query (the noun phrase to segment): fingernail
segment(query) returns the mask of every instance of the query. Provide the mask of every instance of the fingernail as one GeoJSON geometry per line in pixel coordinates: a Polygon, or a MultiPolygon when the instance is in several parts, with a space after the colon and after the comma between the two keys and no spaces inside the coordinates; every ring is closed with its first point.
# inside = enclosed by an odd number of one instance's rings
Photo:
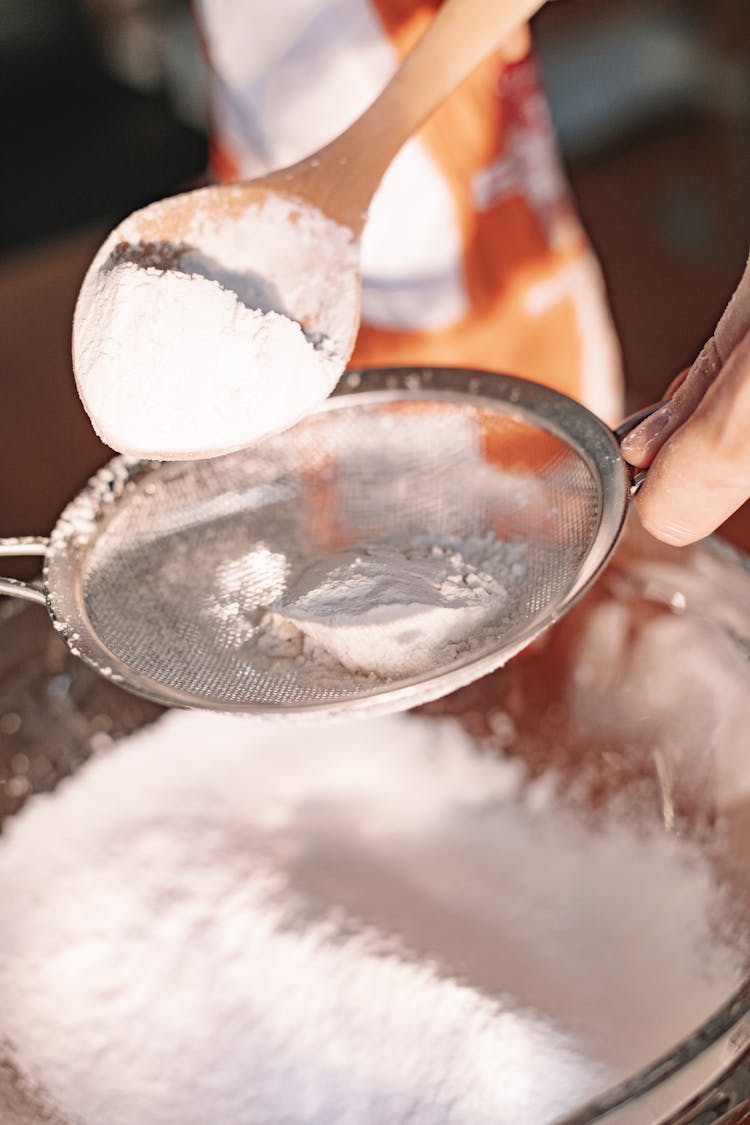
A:
{"type": "Polygon", "coordinates": [[[658,539],[666,544],[677,547],[685,546],[694,542],[701,537],[700,533],[696,533],[695,530],[682,527],[677,525],[665,524],[652,533],[658,539]]]}
{"type": "Polygon", "coordinates": [[[622,440],[621,447],[622,453],[628,459],[632,456],[640,459],[650,454],[654,445],[664,433],[672,419],[672,410],[671,403],[667,403],[652,414],[641,423],[622,440]]]}
{"type": "Polygon", "coordinates": [[[668,520],[664,522],[658,522],[642,519],[643,526],[653,537],[670,546],[679,547],[687,546],[697,541],[707,533],[693,527],[686,526],[673,520],[668,520]]]}

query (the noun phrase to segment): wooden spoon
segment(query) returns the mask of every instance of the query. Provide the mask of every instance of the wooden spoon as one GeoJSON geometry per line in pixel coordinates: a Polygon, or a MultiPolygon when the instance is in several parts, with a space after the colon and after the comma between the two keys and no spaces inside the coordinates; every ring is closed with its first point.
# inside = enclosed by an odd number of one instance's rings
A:
{"type": "MultiPolygon", "coordinates": [[[[317,396],[320,400],[332,389],[351,355],[359,326],[360,288],[359,245],[369,205],[383,174],[402,145],[486,55],[501,45],[545,0],[446,0],[420,40],[374,103],[339,137],[301,162],[252,181],[208,187],[155,202],[125,219],[109,236],[96,255],[83,282],[74,317],[73,357],[79,393],[100,435],[117,449],[144,457],[185,458],[215,455],[249,444],[260,436],[257,419],[248,417],[247,429],[234,432],[229,439],[202,431],[200,417],[190,441],[174,444],[156,433],[152,440],[112,440],[119,419],[105,419],[93,399],[97,381],[90,374],[100,343],[101,329],[97,319],[103,296],[102,285],[115,266],[127,260],[143,268],[179,271],[186,252],[200,252],[200,230],[252,216],[257,224],[270,200],[284,201],[322,215],[319,234],[321,260],[331,254],[330,221],[347,232],[353,253],[343,254],[323,308],[315,284],[296,283],[294,295],[277,304],[267,293],[255,302],[242,296],[242,278],[236,286],[244,303],[265,313],[273,309],[299,324],[311,343],[328,339],[334,362],[328,386],[317,396]]],[[[121,330],[115,317],[106,347],[128,349],[132,322],[123,316],[121,330]]],[[[275,265],[248,261],[241,266],[254,281],[248,291],[257,292],[257,273],[273,278],[275,265]]],[[[315,403],[289,404],[289,416],[273,428],[286,428],[315,403]]],[[[158,396],[160,370],[149,373],[149,391],[158,396]]],[[[152,405],[144,403],[144,414],[167,409],[155,399],[152,405]]],[[[215,395],[223,394],[219,376],[215,395]]],[[[308,257],[311,231],[306,230],[308,257]]]]}

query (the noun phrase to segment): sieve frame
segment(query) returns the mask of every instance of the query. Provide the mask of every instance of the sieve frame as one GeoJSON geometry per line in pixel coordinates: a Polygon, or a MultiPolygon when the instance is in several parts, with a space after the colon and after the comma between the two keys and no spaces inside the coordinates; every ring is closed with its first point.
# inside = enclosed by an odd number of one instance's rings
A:
{"type": "Polygon", "coordinates": [[[615,433],[592,412],[562,393],[518,377],[475,368],[430,366],[359,368],[345,374],[330,397],[308,416],[314,417],[358,404],[365,406],[401,402],[435,402],[496,411],[501,404],[503,415],[540,428],[568,445],[583,461],[600,489],[600,520],[590,548],[569,591],[560,600],[552,612],[545,611],[520,630],[512,642],[479,655],[467,654],[452,666],[434,675],[424,674],[365,689],[338,700],[280,704],[231,703],[183,692],[142,675],[118,658],[99,637],[87,614],[82,591],[87,552],[117,512],[118,501],[173,465],[183,467],[185,462],[150,461],[119,455],[98,471],[61,513],[45,551],[41,588],[32,600],[44,600],[54,627],[73,653],[112,682],[161,705],[276,718],[301,717],[327,719],[356,713],[371,715],[410,708],[450,693],[499,668],[567,612],[593,584],[607,563],[623,529],[633,485],[615,433]]]}

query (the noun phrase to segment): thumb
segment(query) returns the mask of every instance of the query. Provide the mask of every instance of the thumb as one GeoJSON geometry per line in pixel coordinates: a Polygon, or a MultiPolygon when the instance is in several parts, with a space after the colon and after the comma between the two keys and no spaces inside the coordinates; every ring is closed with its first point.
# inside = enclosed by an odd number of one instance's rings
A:
{"type": "Polygon", "coordinates": [[[688,544],[712,532],[750,497],[750,334],[749,330],[732,353],[689,417],[663,445],[655,457],[637,499],[640,516],[645,527],[657,538],[676,545],[688,544]]]}

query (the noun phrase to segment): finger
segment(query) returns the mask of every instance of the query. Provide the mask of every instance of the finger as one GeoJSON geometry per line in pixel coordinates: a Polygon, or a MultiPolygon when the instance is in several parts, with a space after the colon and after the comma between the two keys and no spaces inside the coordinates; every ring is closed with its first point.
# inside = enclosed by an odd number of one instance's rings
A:
{"type": "Polygon", "coordinates": [[[671,398],[674,394],[683,384],[691,371],[691,367],[689,366],[681,371],[675,378],[666,390],[665,398],[671,398]]]}
{"type": "Polygon", "coordinates": [[[693,542],[712,532],[750,497],[750,339],[749,332],[735,349],[691,416],[673,435],[656,456],[637,499],[641,520],[650,533],[667,543],[683,545],[693,542]]]}
{"type": "Polygon", "coordinates": [[[750,259],[744,273],[711,338],[704,347],[689,371],[678,376],[669,387],[667,394],[670,401],[641,424],[622,443],[623,456],[636,467],[645,468],[652,463],[658,452],[691,415],[720,372],[724,363],[750,329],[750,259]]]}
{"type": "MultiPolygon", "coordinates": [[[[658,418],[655,427],[653,422],[650,427],[640,423],[637,429],[637,438],[631,443],[629,434],[621,443],[621,449],[629,463],[638,468],[647,468],[656,454],[649,456],[649,451],[646,447],[646,443],[654,429],[659,429],[658,418]]],[[[690,372],[691,368],[687,367],[678,374],[669,386],[664,397],[668,401],[684,383],[690,372]]],[[[658,416],[661,418],[668,417],[668,412],[663,412],[658,416]]],[[[656,419],[657,411],[648,417],[656,419]]],[[[635,427],[632,433],[636,433],[635,427]]]]}
{"type": "Polygon", "coordinates": [[[527,25],[522,25],[503,43],[500,49],[500,53],[503,60],[506,64],[519,62],[527,57],[531,50],[531,42],[530,33],[527,25]]]}
{"type": "Polygon", "coordinates": [[[717,326],[714,336],[719,354],[725,362],[750,329],[750,258],[746,265],[744,273],[717,326]]]}
{"type": "Polygon", "coordinates": [[[692,414],[721,369],[721,363],[713,336],[705,346],[696,361],[682,379],[678,376],[668,390],[669,400],[630,433],[623,441],[621,447],[623,455],[629,463],[638,468],[648,468],[664,444],[692,414]]]}

